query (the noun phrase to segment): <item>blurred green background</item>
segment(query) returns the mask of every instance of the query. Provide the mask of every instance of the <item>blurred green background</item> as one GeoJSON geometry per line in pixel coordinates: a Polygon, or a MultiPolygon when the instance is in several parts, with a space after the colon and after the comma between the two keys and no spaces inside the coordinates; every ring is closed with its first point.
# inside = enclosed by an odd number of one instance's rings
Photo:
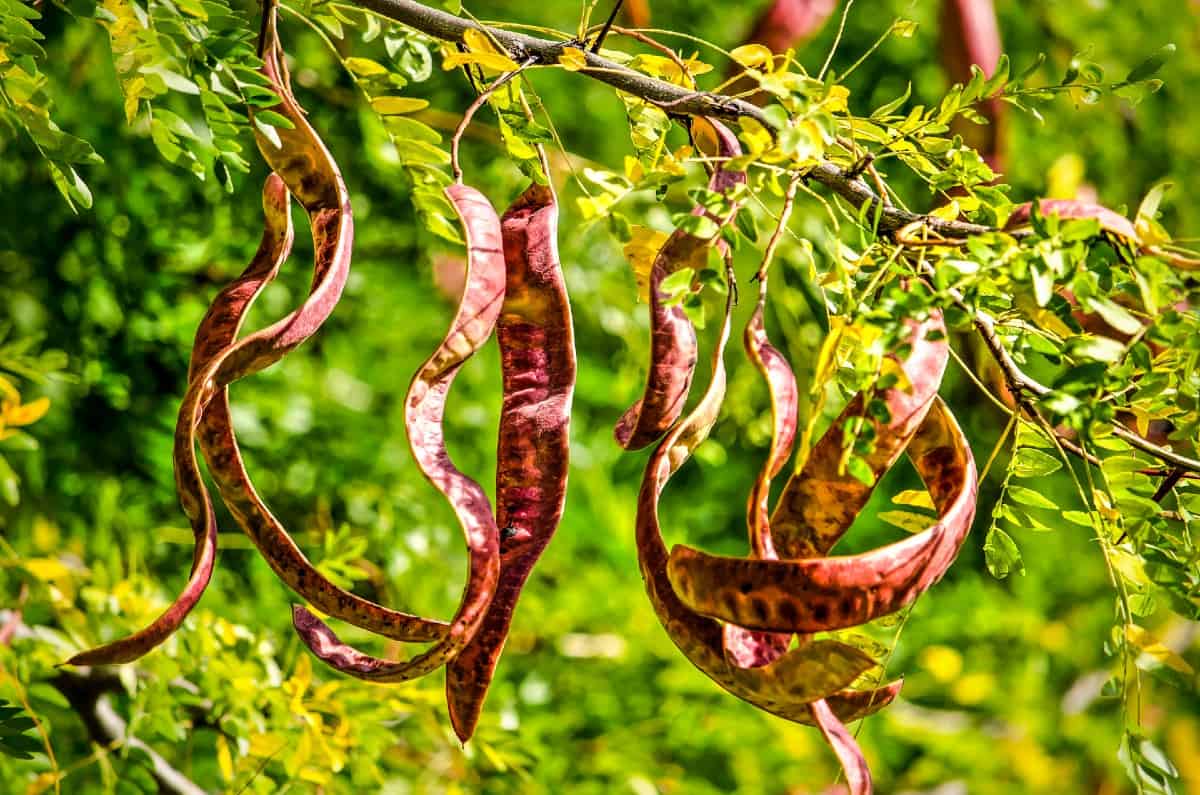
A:
{"type": "MultiPolygon", "coordinates": [[[[720,691],[674,650],[645,600],[633,543],[634,500],[647,453],[623,454],[611,440],[612,424],[643,386],[646,315],[618,243],[604,223],[587,225],[574,209],[579,186],[562,173],[562,256],[574,306],[579,361],[569,494],[565,520],[526,589],[476,741],[460,749],[443,714],[441,674],[390,689],[340,678],[315,665],[291,633],[290,594],[222,513],[223,549],[209,592],[178,637],[126,671],[112,702],[138,735],[205,788],[262,792],[819,793],[836,780],[836,762],[815,731],[770,718],[720,691]]],[[[91,142],[107,162],[85,170],[95,207],[73,215],[25,138],[9,137],[0,152],[0,321],[33,351],[65,351],[66,370],[45,380],[11,377],[27,401],[46,395],[51,409],[28,433],[38,442],[0,447],[20,484],[17,504],[0,503],[0,608],[22,604],[25,629],[0,651],[0,699],[26,699],[49,732],[65,792],[153,791],[144,754],[90,748],[84,725],[48,681],[71,651],[142,625],[184,581],[191,537],[174,495],[169,450],[193,332],[212,295],[245,264],[258,242],[261,161],[232,194],[163,162],[143,130],[126,126],[106,35],[48,5],[42,25],[58,124],[91,142]]],[[[462,588],[464,558],[457,523],[411,462],[403,429],[402,398],[412,372],[440,339],[453,307],[434,282],[434,258],[456,250],[415,225],[407,185],[376,122],[318,38],[285,18],[300,99],[341,165],[352,195],[357,231],[353,276],[338,310],[316,338],[275,367],[232,388],[246,462],[261,492],[313,557],[372,597],[425,614],[449,616],[462,588]]],[[[1101,555],[1081,527],[1017,536],[1027,571],[1000,582],[988,575],[976,533],[951,571],[903,620],[869,630],[891,652],[887,670],[907,678],[900,701],[861,724],[859,737],[882,793],[1122,793],[1134,790],[1117,757],[1124,717],[1118,701],[1100,692],[1114,662],[1104,654],[1115,601],[1101,555]]],[[[1090,105],[1062,96],[1037,120],[1011,113],[1005,176],[1020,200],[1089,183],[1110,207],[1131,206],[1159,179],[1176,182],[1163,222],[1181,239],[1199,231],[1200,10],[1195,2],[998,2],[1004,44],[1017,72],[1043,51],[1054,76],[1080,51],[1118,76],[1169,40],[1180,50],[1160,75],[1166,86],[1137,105],[1112,97],[1090,105]]],[[[736,343],[729,352],[730,394],[712,438],[669,487],[662,511],[668,543],[685,540],[727,553],[744,549],[744,500],[770,434],[765,391],[736,343]]],[[[913,104],[936,102],[948,87],[937,53],[937,3],[860,0],[852,7],[833,67],[846,68],[899,16],[920,23],[913,38],[890,40],[850,78],[851,109],[862,114],[913,87],[913,104]]],[[[531,77],[579,171],[596,162],[616,171],[630,151],[623,107],[610,89],[569,74],[545,71],[531,77]]],[[[491,484],[499,402],[498,358],[493,342],[462,371],[446,412],[450,452],[463,470],[491,484]]],[[[1144,675],[1139,721],[1182,772],[1178,792],[1200,793],[1200,706],[1194,673],[1180,689],[1144,675]]],[[[805,381],[822,337],[801,293],[797,251],[784,249],[771,303],[771,332],[805,381]]],[[[654,25],[735,47],[762,4],[651,0],[654,25]]],[[[466,174],[502,207],[524,181],[491,137],[493,118],[483,113],[466,148],[466,174]]],[[[952,364],[944,390],[983,460],[1006,420],[952,364]]],[[[248,320],[258,326],[293,307],[307,286],[308,232],[298,215],[297,252],[248,320]]],[[[476,16],[575,30],[578,2],[471,3],[476,16]]],[[[452,125],[473,94],[461,76],[435,67],[431,80],[405,90],[432,102],[434,126],[452,125]]],[[[915,478],[905,463],[891,474],[845,544],[850,552],[899,536],[873,515],[915,478]]],[[[0,790],[17,793],[46,788],[47,757],[20,762],[0,755],[0,790]]],[[[1195,626],[1165,621],[1145,620],[1198,663],[1195,626]]],[[[837,17],[800,54],[816,70],[833,42],[837,17]]],[[[802,202],[793,226],[802,234],[824,223],[819,206],[802,202]]],[[[663,227],[668,213],[646,196],[631,211],[663,227]]],[[[929,192],[895,175],[913,206],[931,207],[929,192]]],[[[977,526],[985,527],[998,482],[985,482],[977,526]]],[[[1068,482],[1046,479],[1039,492],[1071,501],[1068,482]]],[[[736,264],[745,279],[757,262],[747,249],[736,264]]]]}

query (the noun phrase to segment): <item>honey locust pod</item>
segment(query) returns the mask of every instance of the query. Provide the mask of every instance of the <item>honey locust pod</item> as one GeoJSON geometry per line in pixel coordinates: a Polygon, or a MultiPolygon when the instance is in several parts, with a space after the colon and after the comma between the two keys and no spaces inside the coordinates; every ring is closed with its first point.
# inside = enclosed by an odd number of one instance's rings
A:
{"type": "MultiPolygon", "coordinates": [[[[743,344],[747,354],[768,387],[772,416],[772,434],[767,458],[756,478],[747,501],[747,522],[751,551],[754,556],[769,559],[777,557],[770,531],[768,507],[771,483],[790,456],[797,429],[798,390],[793,372],[785,357],[770,343],[765,326],[765,313],[768,281],[767,268],[771,247],[760,270],[758,300],[744,331],[743,344]]],[[[734,624],[726,624],[724,628],[724,646],[731,665],[743,668],[757,667],[771,663],[787,651],[792,633],[766,633],[749,630],[734,624]]]]}
{"type": "Polygon", "coordinates": [[[506,267],[506,287],[497,327],[503,379],[503,400],[497,449],[496,504],[497,527],[503,528],[500,542],[501,568],[496,594],[475,637],[447,667],[446,692],[451,722],[458,737],[465,742],[473,733],[505,641],[522,588],[533,567],[553,535],[562,516],[568,475],[568,434],[576,367],[571,312],[557,249],[558,206],[551,186],[533,183],[500,218],[506,267]]]}
{"type": "MultiPolygon", "coordinates": [[[[667,575],[683,603],[697,612],[753,629],[773,631],[819,632],[855,626],[903,608],[942,576],[962,545],[974,515],[976,492],[974,461],[960,431],[943,405],[933,395],[905,415],[892,408],[892,418],[878,437],[884,442],[891,427],[905,436],[904,424],[920,416],[919,424],[906,449],[926,484],[940,518],[931,528],[884,547],[853,556],[796,558],[784,555],[778,537],[775,542],[783,559],[769,560],[715,556],[684,546],[673,548],[667,575]]],[[[862,487],[869,490],[848,472],[840,477],[849,488],[843,494],[838,480],[831,476],[803,507],[806,518],[820,517],[822,505],[859,499],[862,487]]],[[[800,525],[803,532],[792,537],[811,544],[817,555],[824,555],[854,518],[837,505],[836,521],[800,525]]],[[[877,479],[900,452],[879,451],[868,461],[877,479]]],[[[928,347],[944,349],[945,342],[914,339],[909,364],[928,347]]],[[[919,379],[909,397],[918,397],[919,379]]],[[[820,443],[813,451],[814,458],[822,451],[820,443]]]]}
{"type": "MultiPolygon", "coordinates": [[[[658,439],[676,422],[683,410],[690,388],[697,359],[697,343],[694,329],[681,304],[668,305],[661,286],[664,279],[684,267],[704,267],[707,251],[719,241],[719,233],[700,237],[678,228],[670,235],[657,254],[650,270],[649,305],[651,335],[649,368],[643,394],[621,417],[614,430],[615,439],[623,449],[632,450],[644,448],[658,439]]],[[[734,134],[720,122],[705,119],[706,129],[716,140],[716,154],[724,159],[742,155],[741,146],[734,134]]],[[[727,196],[746,181],[745,172],[728,170],[718,163],[709,181],[709,191],[727,196]]],[[[715,214],[700,204],[693,208],[691,215],[706,218],[719,227],[729,222],[737,212],[738,204],[735,198],[729,207],[715,214]]]]}
{"type": "Polygon", "coordinates": [[[203,482],[194,450],[196,423],[210,399],[227,404],[224,388],[215,389],[210,376],[200,381],[193,378],[197,370],[203,370],[237,334],[246,310],[265,286],[273,279],[291,250],[293,239],[289,194],[282,180],[272,173],[263,187],[264,231],[258,250],[243,274],[223,291],[214,302],[201,328],[210,327],[212,334],[198,333],[189,374],[189,389],[181,407],[175,435],[174,465],[179,498],[197,539],[191,577],[177,600],[151,625],[131,636],[76,655],[67,661],[74,665],[116,664],[136,660],[159,644],[175,631],[203,593],[214,567],[217,541],[217,529],[212,502],[203,482]]]}
{"type": "Polygon", "coordinates": [[[467,243],[467,269],[465,285],[454,320],[441,344],[416,372],[405,399],[405,421],[411,451],[424,476],[450,503],[464,532],[468,553],[468,578],[460,603],[444,636],[423,652],[401,663],[368,655],[342,642],[325,623],[301,605],[293,608],[293,624],[302,640],[317,657],[339,671],[368,681],[397,682],[418,678],[449,662],[466,648],[481,626],[494,597],[500,573],[499,531],[487,497],[480,485],[455,467],[446,450],[442,425],[448,392],[460,368],[487,341],[496,325],[505,299],[506,279],[505,252],[500,220],[491,204],[479,191],[462,183],[457,143],[476,109],[500,86],[520,72],[516,69],[501,76],[470,105],[457,129],[451,145],[452,168],[458,180],[444,191],[460,220],[467,243]]]}
{"type": "Polygon", "coordinates": [[[803,646],[787,652],[769,664],[747,669],[732,663],[726,651],[723,624],[690,609],[677,596],[667,576],[668,553],[661,535],[658,513],[658,499],[670,479],[708,435],[717,418],[725,394],[726,378],[723,356],[731,325],[732,290],[719,336],[713,352],[711,381],[699,403],[658,445],[647,464],[638,500],[636,538],[640,570],[655,613],[671,640],[695,666],[728,692],[773,714],[795,722],[812,724],[815,720],[808,706],[818,692],[826,694],[830,710],[842,720],[852,720],[879,710],[893,700],[900,689],[899,681],[871,690],[851,690],[846,687],[874,663],[866,655],[843,644],[803,646]]]}

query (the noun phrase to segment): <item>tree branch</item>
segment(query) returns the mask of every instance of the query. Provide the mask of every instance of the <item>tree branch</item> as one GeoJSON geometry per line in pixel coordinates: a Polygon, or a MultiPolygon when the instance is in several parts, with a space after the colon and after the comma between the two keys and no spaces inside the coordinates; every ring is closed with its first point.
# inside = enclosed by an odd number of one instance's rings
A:
{"type": "MultiPolygon", "coordinates": [[[[555,41],[479,24],[411,0],[350,0],[356,5],[443,41],[462,44],[466,30],[480,30],[506,50],[514,61],[522,62],[531,57],[540,65],[556,64],[567,47],[581,48],[581,43],[574,40],[555,41]]],[[[692,90],[645,75],[594,53],[585,51],[586,66],[577,72],[679,114],[729,119],[752,118],[768,129],[774,129],[761,108],[744,100],[721,94],[692,90]]],[[[932,231],[947,237],[965,237],[993,231],[990,227],[917,214],[889,205],[855,173],[823,160],[805,175],[843,198],[856,208],[868,210],[865,217],[873,219],[879,212],[879,231],[887,233],[921,221],[932,231]]]]}
{"type": "Polygon", "coordinates": [[[127,723],[112,706],[107,693],[121,689],[120,681],[115,674],[95,669],[79,669],[88,673],[60,672],[50,683],[63,694],[72,707],[80,716],[92,740],[101,746],[110,747],[124,746],[144,752],[150,760],[152,773],[160,792],[172,795],[208,795],[207,791],[176,769],[164,758],[143,741],[127,732],[127,723]]]}
{"type": "MultiPolygon", "coordinates": [[[[984,311],[971,308],[959,291],[951,287],[947,292],[958,307],[970,315],[978,333],[1004,375],[1010,390],[1019,403],[1026,403],[1025,395],[1044,397],[1051,393],[1052,389],[1029,376],[1020,368],[1000,339],[996,331],[994,319],[984,311]]],[[[1112,423],[1113,434],[1133,447],[1173,466],[1179,470],[1195,474],[1200,472],[1200,461],[1184,456],[1171,449],[1154,444],[1119,423],[1112,423]]],[[[1078,447],[1069,450],[1097,466],[1100,462],[1078,447]]],[[[927,277],[933,278],[936,272],[928,264],[923,271],[927,277]]]]}

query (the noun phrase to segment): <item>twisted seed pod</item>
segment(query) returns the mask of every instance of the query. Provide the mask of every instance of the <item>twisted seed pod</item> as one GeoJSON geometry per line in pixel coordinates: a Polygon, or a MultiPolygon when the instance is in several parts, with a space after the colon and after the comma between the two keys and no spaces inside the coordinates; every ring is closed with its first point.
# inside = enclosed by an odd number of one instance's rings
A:
{"type": "MultiPolygon", "coordinates": [[[[744,330],[743,343],[748,356],[767,384],[772,410],[772,436],[768,455],[751,490],[747,504],[747,521],[752,555],[769,559],[777,557],[770,530],[768,507],[771,483],[790,456],[797,428],[798,391],[793,371],[786,359],[770,342],[766,333],[764,321],[767,275],[761,271],[759,296],[755,309],[744,330]]],[[[734,624],[724,624],[724,645],[731,664],[743,668],[759,667],[773,662],[787,651],[792,633],[763,633],[749,630],[734,624]]]]}
{"type": "MultiPolygon", "coordinates": [[[[643,395],[625,412],[616,425],[614,435],[619,445],[626,450],[642,449],[658,439],[679,419],[688,395],[697,359],[696,332],[681,305],[666,306],[660,287],[663,280],[716,242],[718,238],[699,238],[678,228],[665,242],[656,256],[650,272],[649,303],[651,334],[650,363],[643,395]]],[[[741,146],[734,134],[721,123],[709,120],[717,140],[717,153],[722,157],[735,157],[742,154],[741,146]]],[[[709,190],[720,193],[727,193],[747,180],[744,172],[726,170],[719,164],[710,179],[709,190]]],[[[691,211],[694,216],[706,215],[706,209],[698,205],[691,211]]],[[[727,223],[731,218],[712,218],[720,225],[727,223]]]]}
{"type": "Polygon", "coordinates": [[[846,649],[813,645],[789,651],[771,664],[747,669],[731,663],[727,655],[721,623],[692,611],[677,596],[667,576],[668,553],[662,538],[658,515],[658,499],[670,478],[706,438],[717,417],[725,394],[726,376],[722,357],[730,330],[731,296],[713,357],[711,381],[703,397],[690,414],[666,435],[648,462],[639,495],[636,531],[639,565],[651,604],[668,635],[690,662],[728,692],[771,713],[795,722],[812,724],[815,720],[809,706],[816,694],[829,694],[826,700],[832,712],[842,720],[853,720],[883,708],[895,698],[901,687],[900,680],[867,692],[841,689],[874,663],[867,657],[854,658],[855,650],[824,665],[826,650],[842,656],[846,649]]]}
{"type": "Polygon", "coordinates": [[[451,722],[458,737],[465,742],[473,734],[524,583],[561,520],[567,485],[569,419],[575,380],[575,356],[571,312],[557,251],[558,208],[552,188],[534,183],[510,207],[501,219],[506,266],[505,295],[497,326],[503,376],[503,399],[497,455],[496,503],[497,525],[501,529],[501,570],[497,590],[483,623],[470,644],[447,665],[446,692],[451,722]]]}
{"type": "MultiPolygon", "coordinates": [[[[314,246],[314,275],[310,294],[301,307],[279,323],[238,343],[227,355],[217,379],[225,382],[224,372],[241,377],[235,368],[250,366],[256,369],[290,350],[323,323],[335,305],[348,276],[353,232],[348,194],[336,163],[292,95],[278,33],[276,2],[265,5],[260,47],[264,72],[281,101],[273,110],[291,121],[292,129],[277,128],[280,147],[256,128],[256,141],[266,160],[275,167],[309,214],[314,246]]],[[[234,431],[227,396],[221,395],[205,413],[199,431],[201,447],[218,490],[230,512],[273,569],[290,588],[321,611],[368,630],[399,640],[426,641],[442,638],[448,629],[445,623],[395,611],[351,593],[333,583],[310,562],[255,489],[244,466],[234,431]]],[[[206,330],[203,322],[197,339],[208,335],[225,345],[233,342],[233,335],[221,335],[218,329],[206,330]]]]}
{"type": "Polygon", "coordinates": [[[302,640],[316,656],[338,670],[364,680],[384,682],[407,681],[429,673],[453,658],[468,644],[482,622],[495,591],[500,567],[498,530],[486,495],[478,484],[455,467],[446,450],[442,425],[447,394],[460,367],[487,341],[497,321],[505,291],[505,268],[499,219],[489,201],[474,188],[455,183],[446,189],[446,196],[458,214],[466,234],[468,257],[466,284],[457,312],[443,342],[417,371],[405,399],[406,423],[411,451],[426,478],[444,495],[455,511],[466,538],[469,557],[467,583],[457,611],[445,635],[426,651],[404,662],[393,662],[364,654],[341,642],[329,627],[304,607],[294,606],[293,623],[302,640]]]}
{"type": "Polygon", "coordinates": [[[67,662],[74,665],[91,665],[125,663],[138,659],[159,644],[175,631],[202,594],[211,576],[215,561],[217,529],[212,503],[202,478],[194,449],[196,426],[210,399],[227,402],[224,388],[213,390],[209,364],[237,334],[247,310],[261,291],[275,276],[291,249],[293,238],[289,194],[282,180],[271,173],[263,187],[264,229],[258,250],[243,274],[219,294],[201,325],[193,351],[189,372],[190,389],[181,406],[175,434],[174,464],[177,487],[181,503],[191,522],[197,541],[191,575],[187,584],[175,602],[148,627],[126,638],[73,656],[67,662]],[[199,382],[193,378],[199,370],[207,376],[199,382]]]}
{"type": "Polygon", "coordinates": [[[907,449],[933,498],[941,518],[931,528],[889,545],[859,555],[782,560],[758,560],[717,556],[679,545],[672,550],[668,572],[671,583],[685,605],[697,612],[754,629],[773,631],[817,632],[855,626],[901,609],[941,578],[963,542],[973,519],[976,497],[975,466],[963,434],[941,402],[937,401],[907,449]]]}
{"type": "Polygon", "coordinates": [[[854,397],[814,447],[800,472],[793,474],[784,487],[770,521],[770,532],[779,556],[790,559],[824,555],[835,545],[865,505],[879,479],[897,460],[921,423],[937,393],[950,354],[940,315],[935,313],[927,321],[910,324],[909,337],[912,352],[900,365],[909,388],[898,386],[884,390],[878,396],[887,406],[891,419],[885,423],[867,416],[864,395],[854,397]],[[875,426],[875,449],[865,459],[874,476],[870,486],[840,471],[844,439],[843,426],[853,418],[865,418],[875,426]],[[931,333],[943,335],[939,340],[927,339],[931,333]]]}

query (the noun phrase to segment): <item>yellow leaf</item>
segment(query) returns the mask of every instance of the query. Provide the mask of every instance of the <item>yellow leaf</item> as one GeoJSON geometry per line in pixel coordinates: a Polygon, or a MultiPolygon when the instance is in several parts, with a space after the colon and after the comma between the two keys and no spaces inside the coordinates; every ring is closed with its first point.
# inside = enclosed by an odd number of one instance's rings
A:
{"type": "Polygon", "coordinates": [[[472,52],[466,53],[454,52],[446,55],[443,65],[444,70],[450,70],[462,65],[478,65],[484,68],[499,72],[514,71],[519,65],[506,56],[493,53],[478,53],[472,52]]]}
{"type": "Polygon", "coordinates": [[[260,758],[269,758],[275,756],[288,745],[288,741],[285,737],[271,733],[261,733],[250,736],[248,755],[260,758]]]}
{"type": "Polygon", "coordinates": [[[5,410],[3,419],[8,426],[20,426],[32,424],[46,414],[50,404],[48,399],[43,397],[24,405],[19,405],[5,410]]]}
{"type": "Polygon", "coordinates": [[[371,76],[385,74],[389,73],[387,68],[375,61],[367,58],[355,57],[350,57],[345,59],[344,63],[347,69],[359,76],[371,76]]]}
{"type": "Polygon", "coordinates": [[[640,182],[644,175],[644,169],[641,163],[634,157],[628,155],[624,157],[624,169],[625,175],[631,182],[635,183],[640,182]]]}
{"type": "Polygon", "coordinates": [[[746,143],[750,154],[759,155],[771,149],[774,143],[772,136],[765,126],[756,120],[744,117],[740,122],[742,133],[742,140],[746,143]]]}
{"type": "Polygon", "coordinates": [[[638,299],[643,302],[649,302],[649,279],[652,266],[659,251],[668,238],[668,234],[646,226],[634,225],[631,229],[631,240],[624,246],[623,251],[632,269],[638,289],[638,299]]]}
{"type": "Polygon", "coordinates": [[[842,85],[835,85],[830,87],[825,99],[821,104],[822,109],[831,113],[845,112],[848,108],[849,89],[842,85]]]}
{"type": "Polygon", "coordinates": [[[565,47],[557,60],[568,71],[578,71],[586,67],[586,54],[578,48],[574,47],[565,47]]]}
{"type": "Polygon", "coordinates": [[[829,334],[824,341],[817,357],[812,381],[814,393],[823,389],[826,383],[832,378],[838,364],[837,351],[846,329],[845,319],[837,316],[830,319],[831,326],[829,334]]]}
{"type": "Polygon", "coordinates": [[[72,573],[70,569],[57,559],[53,558],[33,558],[25,561],[21,564],[24,569],[37,579],[44,582],[56,580],[70,579],[72,573]]]}
{"type": "Polygon", "coordinates": [[[1134,624],[1126,624],[1125,629],[1126,639],[1143,653],[1153,658],[1161,664],[1174,670],[1186,676],[1191,676],[1195,673],[1193,667],[1184,659],[1171,649],[1161,643],[1142,627],[1134,624]]]}
{"type": "Polygon", "coordinates": [[[720,140],[717,132],[711,121],[702,116],[692,116],[690,126],[691,140],[696,149],[705,157],[720,157],[720,140]]]}
{"type": "Polygon", "coordinates": [[[216,745],[218,766],[223,779],[227,782],[232,781],[234,774],[234,768],[232,756],[229,747],[227,739],[222,735],[218,735],[216,745]]]}
{"type": "Polygon", "coordinates": [[[895,504],[932,509],[934,508],[932,499],[928,491],[923,490],[905,490],[898,493],[892,499],[895,504]]]}
{"type": "Polygon", "coordinates": [[[372,107],[379,115],[400,115],[422,110],[429,106],[429,102],[423,99],[397,96],[377,97],[370,102],[372,107]]]}
{"type": "Polygon", "coordinates": [[[768,70],[772,69],[774,54],[769,48],[761,44],[746,44],[733,49],[730,53],[730,57],[741,66],[748,68],[764,68],[768,70]]]}
{"type": "Polygon", "coordinates": [[[0,376],[0,404],[16,403],[20,403],[20,396],[19,392],[11,382],[2,376],[0,376]]]}
{"type": "Polygon", "coordinates": [[[464,44],[469,51],[473,53],[490,53],[507,57],[507,53],[496,46],[492,39],[480,29],[474,28],[470,28],[465,31],[463,36],[464,44]]]}

